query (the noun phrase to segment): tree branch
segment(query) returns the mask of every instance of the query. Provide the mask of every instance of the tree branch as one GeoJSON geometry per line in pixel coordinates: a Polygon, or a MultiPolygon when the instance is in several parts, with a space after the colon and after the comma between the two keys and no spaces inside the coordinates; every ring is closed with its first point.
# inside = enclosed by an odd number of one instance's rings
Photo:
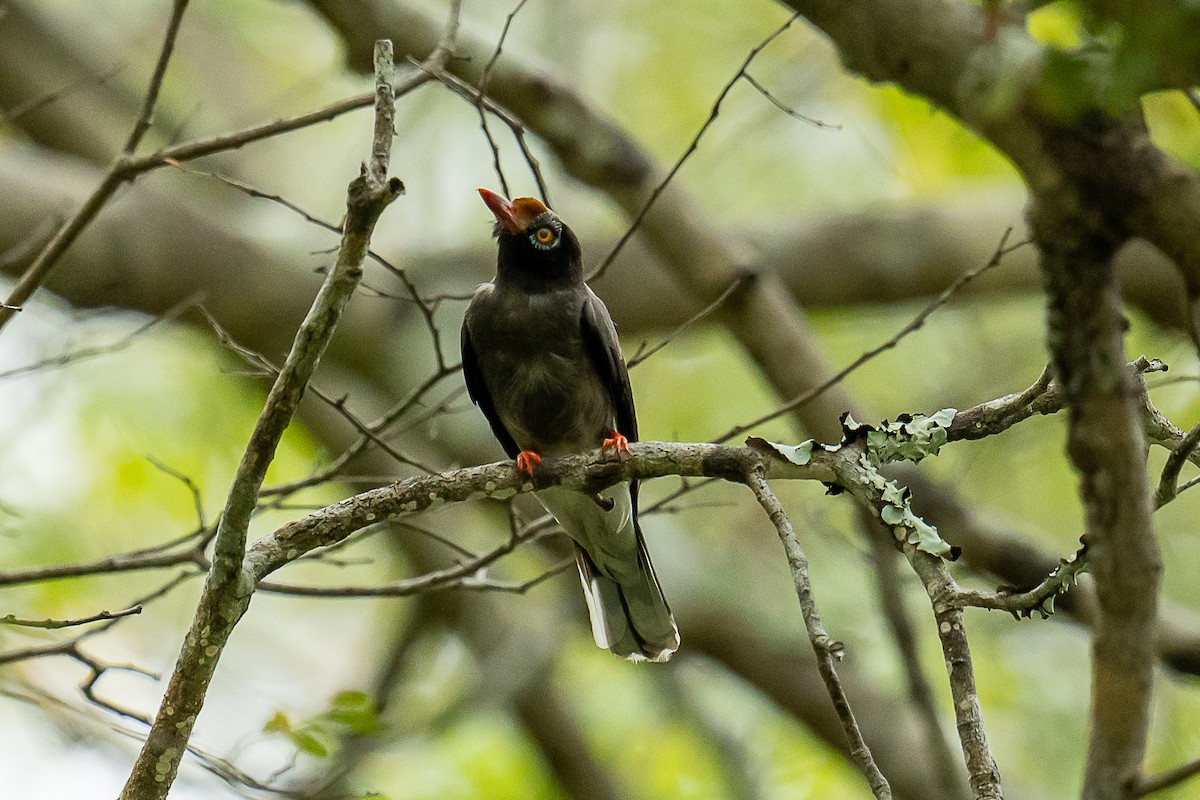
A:
{"type": "Polygon", "coordinates": [[[342,244],[335,265],[327,276],[272,387],[235,476],[215,537],[213,561],[196,613],[155,720],[120,797],[124,800],[162,800],[170,789],[224,645],[247,608],[256,583],[243,569],[247,531],[267,469],[343,310],[359,283],[373,228],[381,213],[404,189],[399,179],[386,177],[393,131],[394,97],[391,43],[383,40],[376,45],[376,120],[369,164],[364,164],[360,176],[350,183],[342,244]]]}
{"type": "MultiPolygon", "coordinates": [[[[871,526],[876,534],[869,543],[879,594],[879,606],[887,622],[906,677],[909,699],[920,723],[932,766],[931,772],[936,780],[936,797],[966,797],[969,790],[963,779],[964,772],[941,725],[935,697],[921,662],[917,639],[908,610],[896,562],[899,558],[892,533],[881,526],[871,526]]],[[[867,514],[868,510],[860,504],[858,513],[867,514]]]]}
{"type": "Polygon", "coordinates": [[[817,660],[818,668],[850,744],[850,757],[865,776],[874,796],[880,800],[892,800],[891,788],[876,764],[860,730],[835,668],[835,659],[841,659],[845,645],[830,638],[822,624],[812,591],[808,574],[808,563],[795,531],[782,506],[760,471],[748,471],[744,480],[776,528],[784,548],[795,586],[809,640],[817,660]]]}
{"type": "Polygon", "coordinates": [[[161,86],[173,51],[176,38],[188,0],[174,0],[171,16],[157,63],[139,115],[125,144],[123,156],[113,163],[104,179],[77,213],[64,223],[27,268],[0,307],[0,331],[43,282],[59,257],[108,201],[119,186],[128,179],[124,172],[124,161],[131,156],[150,126],[161,86]]]}
{"type": "Polygon", "coordinates": [[[1124,320],[1110,264],[1121,230],[1089,194],[1080,196],[1071,184],[1062,184],[1055,192],[1037,197],[1030,217],[1041,252],[1048,293],[1048,345],[1068,409],[1068,455],[1081,476],[1080,496],[1085,512],[1089,561],[1099,599],[1098,618],[1093,640],[1092,703],[1088,754],[1083,796],[1087,800],[1121,800],[1138,779],[1145,751],[1153,685],[1153,647],[1161,567],[1152,522],[1152,506],[1146,474],[1146,439],[1137,401],[1137,388],[1123,360],[1124,320]]]}
{"type": "MultiPolygon", "coordinates": [[[[886,526],[893,531],[903,553],[924,584],[931,600],[947,668],[960,741],[967,766],[973,798],[1001,800],[1002,796],[999,771],[991,754],[985,732],[961,606],[959,589],[941,559],[919,549],[909,542],[909,531],[901,526],[886,526]]],[[[844,458],[836,463],[839,473],[838,483],[865,505],[883,522],[880,510],[885,504],[880,487],[870,481],[861,480],[856,463],[844,458]]]]}
{"type": "Polygon", "coordinates": [[[86,617],[70,619],[54,619],[34,620],[20,619],[11,614],[0,618],[0,624],[51,630],[78,626],[140,614],[144,608],[140,605],[136,605],[116,612],[102,611],[86,617]]]}

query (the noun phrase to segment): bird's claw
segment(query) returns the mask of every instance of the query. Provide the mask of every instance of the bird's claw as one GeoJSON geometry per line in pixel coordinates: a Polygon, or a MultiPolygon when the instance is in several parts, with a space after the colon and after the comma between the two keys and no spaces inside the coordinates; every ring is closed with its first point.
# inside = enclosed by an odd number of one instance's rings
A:
{"type": "Polygon", "coordinates": [[[531,450],[522,450],[517,455],[515,460],[517,470],[528,477],[532,478],[536,467],[540,466],[541,458],[537,453],[531,450]]]}
{"type": "Polygon", "coordinates": [[[605,438],[602,442],[602,449],[607,450],[612,449],[619,459],[624,460],[632,457],[629,448],[629,442],[626,436],[614,430],[609,437],[605,438]]]}

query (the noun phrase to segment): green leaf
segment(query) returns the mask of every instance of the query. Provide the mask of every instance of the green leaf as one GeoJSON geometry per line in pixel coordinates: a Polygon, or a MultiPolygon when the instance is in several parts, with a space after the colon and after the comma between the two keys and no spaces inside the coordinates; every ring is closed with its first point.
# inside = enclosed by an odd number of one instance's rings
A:
{"type": "Polygon", "coordinates": [[[263,726],[263,733],[278,733],[289,734],[293,728],[289,718],[281,711],[276,711],[270,720],[263,726]]]}
{"type": "Polygon", "coordinates": [[[353,733],[361,735],[373,735],[381,732],[386,728],[379,719],[370,696],[363,691],[348,690],[339,693],[332,698],[330,710],[321,715],[320,719],[343,726],[353,733]]]}
{"type": "Polygon", "coordinates": [[[368,694],[362,691],[354,690],[346,690],[339,693],[332,698],[332,705],[337,708],[360,708],[370,706],[370,698],[368,694]]]}
{"type": "Polygon", "coordinates": [[[372,708],[358,709],[345,708],[341,709],[333,709],[322,716],[329,721],[344,726],[352,733],[362,735],[371,735],[381,733],[385,728],[372,708]]]}
{"type": "Polygon", "coordinates": [[[297,746],[300,751],[318,758],[324,758],[328,756],[328,750],[326,746],[313,735],[305,731],[293,731],[288,738],[297,746]]]}

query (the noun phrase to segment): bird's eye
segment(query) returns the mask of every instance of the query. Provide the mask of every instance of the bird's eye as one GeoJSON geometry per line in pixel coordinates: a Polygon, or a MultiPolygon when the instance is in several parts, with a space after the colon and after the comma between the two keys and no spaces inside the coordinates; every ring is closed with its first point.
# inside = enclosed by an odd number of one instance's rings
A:
{"type": "Polygon", "coordinates": [[[529,241],[536,248],[540,250],[550,250],[559,246],[562,240],[563,225],[546,213],[545,218],[537,221],[528,234],[529,241]]]}

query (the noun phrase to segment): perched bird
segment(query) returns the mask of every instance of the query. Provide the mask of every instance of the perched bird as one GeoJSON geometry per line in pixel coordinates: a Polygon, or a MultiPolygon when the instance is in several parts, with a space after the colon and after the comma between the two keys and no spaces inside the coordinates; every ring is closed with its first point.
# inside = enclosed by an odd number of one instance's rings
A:
{"type": "MultiPolygon", "coordinates": [[[[494,215],[498,254],[496,279],[480,286],[467,308],[461,332],[462,364],[469,395],[486,417],[496,438],[520,471],[532,476],[542,456],[575,454],[601,446],[622,456],[628,453],[628,441],[637,441],[637,425],[629,377],[609,310],[584,282],[580,243],[573,231],[540,201],[527,197],[510,200],[486,189],[477,190],[494,215]]],[[[553,486],[535,494],[575,542],[577,563],[596,644],[632,661],[666,661],[679,646],[678,630],[654,572],[637,518],[637,484],[624,482],[595,495],[553,486]]]]}

